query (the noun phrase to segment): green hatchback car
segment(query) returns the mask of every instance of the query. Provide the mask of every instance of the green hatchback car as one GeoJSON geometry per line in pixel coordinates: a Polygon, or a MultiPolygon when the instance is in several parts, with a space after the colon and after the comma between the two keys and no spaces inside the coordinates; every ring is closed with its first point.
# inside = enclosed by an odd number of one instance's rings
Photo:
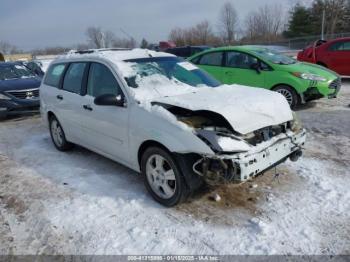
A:
{"type": "Polygon", "coordinates": [[[283,94],[292,108],[299,104],[324,97],[335,98],[341,87],[341,78],[336,73],[321,66],[309,63],[299,62],[292,58],[273,51],[269,49],[256,46],[239,46],[235,47],[226,47],[211,49],[197,54],[187,59],[206,71],[224,84],[237,84],[255,87],[260,87],[276,91],[283,94]]]}

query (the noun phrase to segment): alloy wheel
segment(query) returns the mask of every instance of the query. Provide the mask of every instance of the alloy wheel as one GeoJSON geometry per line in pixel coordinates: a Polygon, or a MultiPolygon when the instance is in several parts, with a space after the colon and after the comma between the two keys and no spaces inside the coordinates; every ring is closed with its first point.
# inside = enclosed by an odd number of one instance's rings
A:
{"type": "Polygon", "coordinates": [[[175,174],[173,169],[166,159],[162,155],[154,154],[148,158],[146,165],[146,176],[150,186],[155,194],[159,197],[163,199],[169,199],[174,196],[176,189],[176,179],[175,174]]]}

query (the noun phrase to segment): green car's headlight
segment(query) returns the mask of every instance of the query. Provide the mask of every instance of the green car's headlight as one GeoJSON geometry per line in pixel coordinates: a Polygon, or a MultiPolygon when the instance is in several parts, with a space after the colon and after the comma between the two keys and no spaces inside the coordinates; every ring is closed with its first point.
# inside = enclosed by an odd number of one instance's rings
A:
{"type": "Polygon", "coordinates": [[[291,130],[296,133],[297,133],[302,130],[302,125],[300,120],[296,113],[294,111],[292,112],[293,116],[293,120],[291,122],[291,130]]]}
{"type": "Polygon", "coordinates": [[[319,75],[308,73],[295,72],[291,73],[291,74],[299,78],[307,80],[316,81],[326,82],[327,80],[327,79],[319,75]]]}

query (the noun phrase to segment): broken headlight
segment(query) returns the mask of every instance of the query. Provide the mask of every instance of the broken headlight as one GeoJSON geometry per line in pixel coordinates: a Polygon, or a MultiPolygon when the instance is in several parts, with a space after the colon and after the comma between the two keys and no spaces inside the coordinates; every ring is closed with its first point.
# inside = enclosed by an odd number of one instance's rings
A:
{"type": "Polygon", "coordinates": [[[214,131],[209,130],[199,129],[200,130],[196,130],[197,134],[197,136],[205,142],[214,152],[221,153],[231,153],[235,152],[235,153],[248,151],[251,149],[249,144],[245,141],[236,137],[226,134],[214,131]]]}
{"type": "Polygon", "coordinates": [[[296,133],[300,132],[302,129],[302,125],[300,120],[296,113],[293,110],[293,120],[291,122],[291,130],[296,133]]]}

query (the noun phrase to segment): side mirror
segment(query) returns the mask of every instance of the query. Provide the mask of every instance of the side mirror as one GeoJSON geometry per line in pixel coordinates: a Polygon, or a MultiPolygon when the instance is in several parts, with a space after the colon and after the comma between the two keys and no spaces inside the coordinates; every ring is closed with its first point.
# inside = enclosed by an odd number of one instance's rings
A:
{"type": "Polygon", "coordinates": [[[249,67],[254,70],[258,73],[260,74],[260,70],[261,70],[259,63],[254,63],[249,67]]]}
{"type": "Polygon", "coordinates": [[[97,105],[104,106],[113,106],[124,107],[125,105],[125,100],[124,96],[120,95],[106,94],[99,96],[94,99],[94,103],[97,105]]]}

